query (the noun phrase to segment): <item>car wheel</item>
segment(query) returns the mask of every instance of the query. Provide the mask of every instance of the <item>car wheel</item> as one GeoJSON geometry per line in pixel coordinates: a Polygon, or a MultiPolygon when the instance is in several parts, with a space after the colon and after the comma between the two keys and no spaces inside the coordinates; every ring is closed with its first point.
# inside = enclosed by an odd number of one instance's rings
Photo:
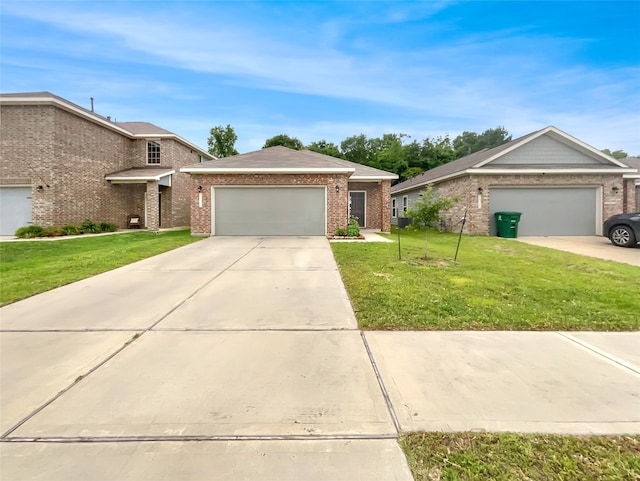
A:
{"type": "Polygon", "coordinates": [[[622,247],[629,247],[633,246],[636,242],[633,231],[629,227],[622,225],[618,226],[615,226],[610,232],[609,238],[614,245],[622,247]]]}

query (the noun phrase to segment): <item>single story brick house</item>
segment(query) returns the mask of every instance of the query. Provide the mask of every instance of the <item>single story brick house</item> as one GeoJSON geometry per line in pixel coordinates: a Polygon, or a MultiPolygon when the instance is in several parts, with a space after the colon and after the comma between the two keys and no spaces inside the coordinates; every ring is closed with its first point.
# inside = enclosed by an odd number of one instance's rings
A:
{"type": "Polygon", "coordinates": [[[496,235],[494,213],[500,211],[517,211],[523,213],[519,226],[519,235],[601,235],[602,221],[612,215],[637,209],[636,205],[637,187],[633,188],[639,170],[609,156],[552,126],[550,126],[494,148],[486,149],[437,167],[392,187],[391,192],[391,217],[394,224],[418,198],[427,185],[432,184],[438,195],[451,198],[457,197],[460,201],[442,216],[445,228],[456,230],[466,210],[465,232],[496,235]]]}
{"type": "Polygon", "coordinates": [[[48,92],[0,94],[0,235],[12,235],[18,227],[30,224],[45,226],[79,223],[86,219],[117,224],[121,228],[127,227],[128,215],[140,216],[143,226],[150,228],[188,226],[190,221],[190,176],[179,171],[181,167],[213,158],[209,153],[173,133],[147,122],[117,122],[48,92]]]}
{"type": "Polygon", "coordinates": [[[339,227],[346,227],[350,215],[356,216],[361,227],[388,232],[390,228],[390,184],[398,175],[307,150],[296,151],[280,145],[256,151],[181,168],[181,172],[191,174],[191,226],[193,234],[210,235],[333,235],[339,227]]]}

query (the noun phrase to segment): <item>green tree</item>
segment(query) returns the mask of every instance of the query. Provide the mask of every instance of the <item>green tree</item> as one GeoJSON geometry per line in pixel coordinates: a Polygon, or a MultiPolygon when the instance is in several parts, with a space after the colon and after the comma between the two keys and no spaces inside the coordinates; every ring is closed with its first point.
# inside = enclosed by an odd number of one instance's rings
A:
{"type": "Polygon", "coordinates": [[[364,133],[356,136],[352,136],[347,138],[341,142],[340,147],[344,159],[353,162],[366,165],[370,165],[372,158],[372,153],[370,149],[369,141],[364,133]]]}
{"type": "Polygon", "coordinates": [[[280,134],[266,140],[263,148],[266,148],[276,146],[282,146],[290,148],[296,150],[300,150],[304,149],[303,143],[298,139],[294,137],[291,137],[286,134],[280,134]]]}
{"type": "Polygon", "coordinates": [[[487,129],[481,134],[466,131],[456,137],[453,141],[453,147],[455,151],[456,159],[466,156],[484,149],[488,149],[496,147],[510,141],[512,137],[505,128],[501,126],[493,129],[487,129]]]}
{"type": "Polygon", "coordinates": [[[208,152],[215,157],[221,158],[236,155],[238,155],[238,151],[235,148],[235,143],[237,140],[237,136],[231,125],[227,124],[226,128],[220,125],[211,128],[209,137],[207,142],[208,144],[208,152]]]}
{"type": "MultiPolygon", "coordinates": [[[[412,206],[405,214],[406,217],[411,217],[412,223],[426,228],[435,226],[440,221],[441,212],[449,209],[455,205],[459,200],[458,198],[449,198],[439,197],[435,191],[432,184],[428,184],[418,200],[414,202],[412,206]]],[[[428,256],[428,239],[427,235],[428,229],[425,229],[425,260],[428,256]]]]}
{"type": "Polygon", "coordinates": [[[613,152],[608,149],[603,149],[602,152],[618,160],[620,160],[628,157],[628,155],[626,151],[620,150],[613,151],[613,152]]]}
{"type": "Polygon", "coordinates": [[[426,137],[423,141],[421,152],[422,166],[424,170],[428,170],[455,160],[456,156],[452,143],[447,134],[443,137],[439,136],[435,138],[426,137]]]}
{"type": "Polygon", "coordinates": [[[333,143],[329,142],[324,139],[312,142],[306,148],[309,150],[326,155],[339,158],[343,158],[342,154],[339,147],[333,143]]]}

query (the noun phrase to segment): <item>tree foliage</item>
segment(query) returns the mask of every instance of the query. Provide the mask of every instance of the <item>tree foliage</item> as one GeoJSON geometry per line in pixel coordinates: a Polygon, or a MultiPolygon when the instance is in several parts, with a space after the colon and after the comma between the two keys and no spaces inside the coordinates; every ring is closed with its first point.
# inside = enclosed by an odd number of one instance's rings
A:
{"type": "Polygon", "coordinates": [[[504,127],[499,127],[492,129],[487,129],[481,134],[466,131],[456,137],[453,142],[453,147],[455,151],[455,159],[466,156],[484,149],[491,149],[509,141],[513,138],[504,127]]]}
{"type": "Polygon", "coordinates": [[[263,148],[281,145],[298,150],[305,149],[398,174],[400,182],[418,175],[422,172],[450,162],[468,153],[500,145],[511,140],[511,136],[503,126],[486,130],[480,134],[473,132],[464,132],[452,140],[448,134],[435,137],[427,137],[420,142],[403,133],[386,133],[379,137],[368,137],[364,134],[355,135],[345,138],[339,146],[324,139],[312,142],[305,147],[299,139],[283,134],[267,139],[263,148]]]}
{"type": "Polygon", "coordinates": [[[339,158],[343,158],[342,154],[339,147],[333,143],[329,142],[324,139],[312,142],[306,147],[309,150],[319,153],[339,158]]]}
{"type": "Polygon", "coordinates": [[[290,148],[296,150],[300,150],[304,149],[303,143],[298,139],[294,137],[291,137],[286,134],[280,134],[266,140],[263,148],[278,146],[282,146],[290,148]]]}
{"type": "Polygon", "coordinates": [[[412,203],[412,207],[404,215],[411,218],[413,223],[423,227],[427,227],[436,225],[440,219],[441,212],[450,209],[458,202],[458,198],[449,198],[439,197],[430,183],[423,192],[418,200],[412,203]]]}
{"type": "Polygon", "coordinates": [[[227,124],[226,128],[220,125],[211,128],[209,137],[207,142],[208,144],[208,152],[212,155],[219,158],[227,157],[239,154],[235,147],[235,143],[237,140],[237,136],[231,125],[227,124]]]}
{"type": "Polygon", "coordinates": [[[626,151],[620,150],[613,151],[613,152],[608,149],[603,149],[602,152],[614,158],[615,159],[620,160],[628,157],[628,155],[626,151]]]}

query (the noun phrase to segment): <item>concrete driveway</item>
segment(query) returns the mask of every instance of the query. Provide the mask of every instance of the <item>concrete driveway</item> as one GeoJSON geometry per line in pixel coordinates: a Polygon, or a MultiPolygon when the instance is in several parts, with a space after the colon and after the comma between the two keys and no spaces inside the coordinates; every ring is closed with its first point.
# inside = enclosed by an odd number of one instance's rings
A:
{"type": "Polygon", "coordinates": [[[0,308],[0,472],[2,479],[29,480],[301,480],[412,480],[406,461],[395,439],[400,431],[429,430],[478,430],[586,433],[640,433],[640,333],[396,332],[358,332],[355,318],[326,238],[209,238],[194,244],[0,308]]]}
{"type": "Polygon", "coordinates": [[[279,479],[283,480],[358,479],[412,479],[404,457],[396,441],[397,431],[357,326],[355,318],[326,238],[209,238],[197,243],[13,304],[0,310],[1,378],[2,477],[9,479],[132,479],[279,479]]]}
{"type": "Polygon", "coordinates": [[[640,245],[630,248],[623,248],[615,246],[606,238],[601,236],[552,236],[548,237],[540,236],[527,236],[516,239],[521,242],[539,246],[551,248],[585,256],[624,263],[636,266],[640,266],[640,245]]]}

